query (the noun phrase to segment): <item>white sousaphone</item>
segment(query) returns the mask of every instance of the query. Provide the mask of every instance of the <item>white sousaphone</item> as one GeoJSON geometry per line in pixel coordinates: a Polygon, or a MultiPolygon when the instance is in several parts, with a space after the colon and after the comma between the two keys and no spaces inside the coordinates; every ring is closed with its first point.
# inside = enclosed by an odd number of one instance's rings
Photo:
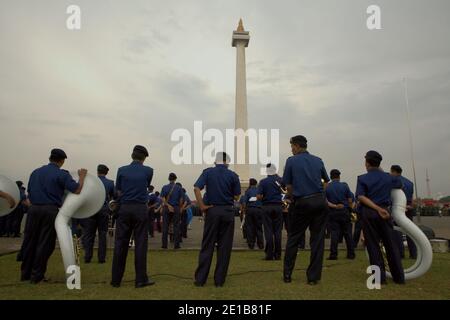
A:
{"type": "Polygon", "coordinates": [[[72,218],[82,219],[87,218],[97,213],[101,208],[105,200],[106,193],[103,184],[99,178],[93,175],[87,174],[80,194],[67,193],[67,194],[55,220],[55,227],[57,234],[65,270],[66,274],[69,266],[73,266],[77,265],[72,233],[70,224],[72,218]]]}
{"type": "MultiPolygon", "coordinates": [[[[406,216],[406,197],[404,193],[401,189],[393,189],[391,193],[392,203],[391,213],[393,218],[397,225],[394,229],[403,233],[410,237],[417,247],[417,258],[415,264],[404,270],[405,280],[413,279],[421,276],[427,272],[431,266],[433,254],[430,242],[423,232],[406,216]]],[[[390,273],[386,272],[389,277],[392,277],[390,273]]]]}
{"type": "Polygon", "coordinates": [[[13,197],[15,201],[15,206],[11,209],[7,200],[2,198],[0,198],[0,217],[8,215],[10,213],[16,208],[20,201],[20,192],[18,187],[16,183],[7,177],[3,175],[0,175],[0,191],[7,193],[13,197]]]}

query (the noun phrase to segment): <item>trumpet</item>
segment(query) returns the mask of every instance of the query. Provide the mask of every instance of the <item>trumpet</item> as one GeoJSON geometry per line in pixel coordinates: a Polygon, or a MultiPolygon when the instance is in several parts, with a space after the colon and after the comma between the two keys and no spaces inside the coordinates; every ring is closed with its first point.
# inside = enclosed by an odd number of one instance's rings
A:
{"type": "Polygon", "coordinates": [[[286,212],[289,210],[290,201],[286,197],[287,193],[287,189],[283,188],[281,184],[277,181],[275,181],[275,182],[280,189],[282,193],[282,203],[283,211],[286,212]]]}

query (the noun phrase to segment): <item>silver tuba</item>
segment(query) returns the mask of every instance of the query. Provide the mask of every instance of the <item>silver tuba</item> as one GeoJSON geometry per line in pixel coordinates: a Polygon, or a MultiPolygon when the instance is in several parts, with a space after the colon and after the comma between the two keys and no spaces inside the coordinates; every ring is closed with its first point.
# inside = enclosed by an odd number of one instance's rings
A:
{"type": "Polygon", "coordinates": [[[16,205],[12,208],[10,208],[9,204],[6,199],[0,198],[0,217],[8,215],[10,213],[16,208],[20,201],[20,192],[18,187],[16,183],[7,177],[3,175],[0,175],[0,190],[10,195],[14,198],[16,205]]]}
{"type": "MultiPolygon", "coordinates": [[[[428,239],[419,227],[418,227],[405,215],[406,209],[406,197],[404,193],[401,189],[395,189],[391,191],[392,204],[391,213],[393,218],[397,225],[393,229],[404,233],[412,239],[417,248],[417,258],[415,263],[409,268],[404,270],[405,276],[405,280],[413,279],[421,276],[427,272],[431,266],[432,262],[433,254],[431,245],[428,239]]],[[[392,277],[388,271],[386,274],[390,277],[392,277]]]]}
{"type": "Polygon", "coordinates": [[[99,178],[93,175],[87,174],[80,194],[67,193],[67,194],[55,220],[55,227],[57,234],[65,270],[66,274],[67,274],[68,267],[77,265],[76,253],[75,251],[70,223],[72,218],[82,219],[87,218],[97,213],[101,208],[105,200],[106,193],[103,184],[99,178]]]}

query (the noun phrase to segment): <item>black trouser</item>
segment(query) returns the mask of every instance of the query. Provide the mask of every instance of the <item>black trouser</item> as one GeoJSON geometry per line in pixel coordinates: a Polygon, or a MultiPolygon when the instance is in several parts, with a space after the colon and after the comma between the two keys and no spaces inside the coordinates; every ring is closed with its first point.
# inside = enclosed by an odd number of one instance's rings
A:
{"type": "Polygon", "coordinates": [[[162,232],[161,217],[161,210],[157,211],[159,212],[155,212],[156,227],[158,231],[159,232],[161,233],[162,232]]]}
{"type": "Polygon", "coordinates": [[[361,235],[362,225],[361,220],[358,213],[358,219],[355,223],[354,225],[353,238],[354,248],[357,248],[361,235]]]}
{"type": "Polygon", "coordinates": [[[21,276],[22,280],[31,280],[38,282],[44,279],[48,261],[55,248],[56,236],[56,231],[54,225],[56,217],[58,213],[58,208],[53,205],[46,205],[40,206],[36,205],[32,205],[27,213],[30,220],[28,240],[25,244],[23,252],[23,261],[21,267],[21,276]]]}
{"type": "Polygon", "coordinates": [[[294,268],[299,244],[306,230],[309,226],[310,234],[310,244],[311,248],[310,259],[310,263],[306,272],[308,281],[317,281],[321,279],[324,249],[324,236],[328,215],[328,206],[324,194],[318,194],[305,198],[296,199],[294,203],[290,205],[289,216],[290,229],[288,236],[284,261],[284,276],[290,276],[294,268]]]}
{"type": "Polygon", "coordinates": [[[264,248],[263,224],[263,213],[261,207],[248,207],[246,213],[245,222],[247,225],[247,242],[249,247],[253,249],[256,242],[259,248],[264,248]]]}
{"type": "Polygon", "coordinates": [[[30,240],[30,225],[31,225],[30,221],[31,221],[30,213],[28,210],[26,220],[25,222],[24,235],[20,251],[18,252],[16,260],[19,261],[23,261],[23,258],[24,250],[30,240]]]}
{"type": "Polygon", "coordinates": [[[394,240],[394,236],[393,223],[391,219],[385,220],[381,218],[378,212],[362,205],[360,217],[364,234],[365,241],[369,257],[370,264],[379,266],[381,273],[381,280],[384,284],[386,280],[385,266],[383,257],[380,246],[380,239],[382,242],[385,248],[389,266],[394,282],[399,283],[405,283],[404,274],[399,249],[394,240]]]}
{"type": "Polygon", "coordinates": [[[125,270],[127,256],[131,235],[134,234],[135,246],[135,261],[136,283],[143,283],[148,281],[147,270],[148,227],[148,208],[146,204],[135,203],[131,204],[121,204],[118,212],[116,221],[115,244],[113,261],[112,266],[112,284],[120,284],[125,270]]]}
{"type": "Polygon", "coordinates": [[[88,218],[84,219],[83,224],[84,228],[82,238],[83,246],[85,251],[85,255],[84,259],[87,263],[91,261],[93,255],[93,251],[96,234],[98,229],[98,262],[105,262],[106,258],[107,241],[106,239],[107,237],[110,209],[104,205],[101,210],[96,214],[88,218]]]}
{"type": "Polygon", "coordinates": [[[230,260],[233,242],[234,230],[234,223],[235,219],[233,207],[231,206],[214,206],[208,209],[205,218],[203,236],[201,250],[199,256],[199,261],[198,266],[195,272],[195,279],[197,283],[203,285],[207,280],[210,268],[215,247],[217,246],[217,258],[214,276],[215,284],[218,285],[222,285],[225,281],[230,260]]]}
{"type": "Polygon", "coordinates": [[[155,211],[153,207],[148,209],[148,215],[149,219],[148,228],[148,232],[151,237],[154,237],[154,227],[155,215],[155,211]]]}
{"type": "Polygon", "coordinates": [[[19,204],[10,214],[6,216],[6,233],[11,236],[20,236],[21,226],[22,220],[24,215],[24,211],[23,206],[19,204]]]}
{"type": "MultiPolygon", "coordinates": [[[[407,243],[408,247],[409,255],[410,258],[415,259],[417,258],[417,248],[413,240],[408,236],[406,236],[407,243]]],[[[398,231],[395,231],[395,239],[399,248],[400,254],[403,259],[404,257],[404,250],[403,237],[403,233],[398,231]]],[[[414,210],[407,210],[406,212],[406,216],[412,221],[415,214],[414,210]]]]}
{"type": "Polygon", "coordinates": [[[188,221],[187,223],[188,217],[187,210],[185,210],[181,213],[180,222],[180,236],[183,238],[187,238],[188,221]]]}
{"type": "Polygon", "coordinates": [[[163,208],[163,218],[162,247],[167,248],[168,246],[168,242],[169,226],[171,222],[173,225],[173,230],[174,248],[180,248],[180,210],[179,206],[174,206],[174,212],[169,212],[169,209],[167,207],[163,208]]]}
{"type": "Polygon", "coordinates": [[[283,220],[282,205],[280,204],[264,204],[263,207],[263,214],[264,236],[266,243],[265,251],[266,255],[266,259],[279,259],[281,256],[281,240],[283,220]]]}
{"type": "Polygon", "coordinates": [[[6,226],[6,222],[7,216],[4,216],[0,217],[0,236],[2,236],[7,235],[6,226]]]}
{"type": "Polygon", "coordinates": [[[283,211],[283,220],[284,228],[288,234],[289,231],[289,217],[288,219],[289,215],[288,212],[283,211]]]}
{"type": "Polygon", "coordinates": [[[331,209],[329,213],[329,225],[331,234],[330,253],[330,258],[337,258],[338,254],[338,245],[341,235],[345,239],[347,250],[347,257],[350,258],[354,257],[355,255],[352,236],[352,227],[350,214],[348,209],[344,208],[339,210],[331,209]]]}

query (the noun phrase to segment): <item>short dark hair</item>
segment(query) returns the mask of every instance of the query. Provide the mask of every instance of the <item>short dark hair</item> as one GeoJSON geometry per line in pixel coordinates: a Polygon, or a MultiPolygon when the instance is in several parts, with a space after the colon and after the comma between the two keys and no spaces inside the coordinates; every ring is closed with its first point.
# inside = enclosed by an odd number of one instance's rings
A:
{"type": "Polygon", "coordinates": [[[372,167],[379,167],[381,163],[381,160],[374,158],[366,158],[367,163],[372,167]]]}
{"type": "Polygon", "coordinates": [[[155,190],[154,189],[154,186],[152,185],[151,185],[147,188],[151,191],[155,190]]]}
{"type": "Polygon", "coordinates": [[[379,167],[383,158],[381,154],[376,151],[372,150],[371,150],[366,153],[365,158],[368,164],[373,167],[379,167]]]}
{"type": "Polygon", "coordinates": [[[141,161],[145,160],[146,156],[144,153],[137,151],[133,151],[131,156],[132,160],[136,160],[141,161]]]}
{"type": "Polygon", "coordinates": [[[257,185],[257,180],[253,178],[250,178],[249,181],[250,186],[254,186],[257,185]]]}
{"type": "Polygon", "coordinates": [[[182,187],[182,184],[180,182],[176,182],[176,186],[177,185],[180,187],[182,187]]]}
{"type": "Polygon", "coordinates": [[[50,156],[49,158],[50,162],[59,162],[63,160],[67,159],[67,155],[66,154],[63,150],[58,148],[55,148],[51,150],[50,156]]]}
{"type": "Polygon", "coordinates": [[[335,179],[339,178],[341,173],[340,172],[340,171],[336,169],[332,169],[330,172],[330,177],[331,179],[335,179]]]}
{"type": "Polygon", "coordinates": [[[291,138],[290,141],[291,144],[295,144],[302,148],[307,148],[307,138],[302,135],[298,135],[291,138]]]}
{"type": "Polygon", "coordinates": [[[160,194],[159,190],[158,192],[157,190],[155,193],[156,196],[159,196],[160,194]]]}
{"type": "Polygon", "coordinates": [[[106,175],[109,171],[109,169],[106,165],[100,164],[97,167],[97,172],[98,174],[102,174],[106,175]]]}
{"type": "Polygon", "coordinates": [[[402,174],[402,168],[398,165],[392,165],[391,167],[391,171],[395,172],[399,174],[402,174]]]}

